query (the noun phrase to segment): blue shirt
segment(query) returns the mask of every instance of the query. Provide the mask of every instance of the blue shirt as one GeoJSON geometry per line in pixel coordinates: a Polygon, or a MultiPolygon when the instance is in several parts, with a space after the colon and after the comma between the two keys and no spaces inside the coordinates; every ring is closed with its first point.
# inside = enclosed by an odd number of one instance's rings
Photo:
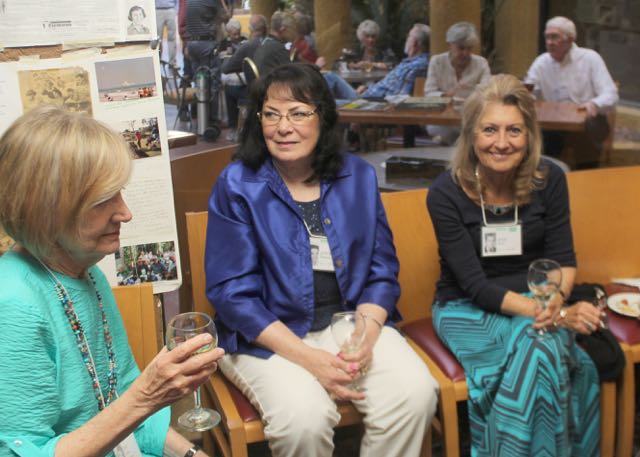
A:
{"type": "MultiPolygon", "coordinates": [[[[240,162],[231,163],[218,178],[209,200],[209,216],[205,255],[206,284],[207,296],[216,309],[216,323],[219,333],[219,344],[228,353],[245,353],[267,358],[273,352],[252,344],[260,333],[274,321],[280,320],[299,337],[304,337],[310,329],[314,314],[314,292],[309,239],[300,210],[269,159],[255,172],[240,162]]],[[[399,267],[391,234],[377,188],[376,171],[363,160],[346,154],[343,166],[335,179],[321,182],[320,208],[322,221],[334,261],[336,276],[346,310],[353,310],[359,303],[373,303],[385,308],[391,321],[401,319],[395,306],[400,292],[397,276],[399,267]]]]}
{"type": "Polygon", "coordinates": [[[416,77],[421,72],[426,74],[428,63],[428,53],[424,53],[416,56],[403,59],[385,78],[369,87],[363,95],[365,97],[384,97],[388,95],[412,94],[416,77]]]}

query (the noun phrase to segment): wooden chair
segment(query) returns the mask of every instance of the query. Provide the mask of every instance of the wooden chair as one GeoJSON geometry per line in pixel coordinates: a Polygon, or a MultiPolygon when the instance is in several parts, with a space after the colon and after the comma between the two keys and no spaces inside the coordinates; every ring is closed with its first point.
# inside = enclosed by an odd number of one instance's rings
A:
{"type": "MultiPolygon", "coordinates": [[[[578,261],[578,282],[594,282],[605,284],[615,277],[636,277],[640,275],[640,238],[637,233],[640,222],[640,200],[638,196],[638,184],[640,180],[640,166],[633,167],[596,169],[572,172],[568,174],[574,242],[578,261]]],[[[635,412],[635,364],[640,363],[640,324],[635,320],[611,316],[609,322],[611,330],[620,342],[626,357],[626,368],[618,385],[616,455],[626,457],[632,456],[635,412]]],[[[602,417],[608,420],[608,416],[603,412],[602,417]]]]}
{"type": "Polygon", "coordinates": [[[251,84],[260,76],[258,68],[254,61],[249,57],[245,57],[242,63],[242,67],[245,80],[247,87],[251,87],[251,84]]]}
{"type": "MultiPolygon", "coordinates": [[[[468,392],[463,368],[452,353],[442,343],[434,330],[431,318],[431,307],[435,293],[435,285],[440,273],[438,247],[434,232],[426,206],[427,189],[382,194],[382,199],[393,235],[397,253],[400,263],[400,281],[402,294],[398,305],[404,319],[400,327],[408,338],[414,349],[423,359],[440,386],[439,403],[437,418],[432,426],[442,437],[444,457],[458,457],[460,454],[457,403],[468,400],[468,392]]],[[[615,421],[606,420],[601,423],[601,452],[603,456],[613,456],[615,421]]],[[[615,415],[615,383],[602,383],[601,409],[607,417],[615,415]]]]}
{"type": "MultiPolygon", "coordinates": [[[[248,457],[247,445],[265,440],[263,425],[259,414],[241,392],[217,370],[206,385],[206,393],[209,397],[222,417],[221,425],[212,430],[213,438],[221,451],[224,457],[248,457]]],[[[204,251],[208,218],[206,212],[186,213],[188,240],[193,292],[194,310],[214,314],[214,309],[206,297],[205,290],[204,251]]],[[[348,402],[339,402],[339,412],[342,416],[338,426],[355,425],[361,423],[362,417],[358,411],[348,402]]],[[[431,456],[430,452],[424,456],[431,456]]]]}
{"type": "Polygon", "coordinates": [[[151,282],[128,286],[117,286],[112,289],[126,329],[130,347],[140,370],[144,369],[157,354],[163,345],[162,307],[160,301],[154,297],[151,282]]]}

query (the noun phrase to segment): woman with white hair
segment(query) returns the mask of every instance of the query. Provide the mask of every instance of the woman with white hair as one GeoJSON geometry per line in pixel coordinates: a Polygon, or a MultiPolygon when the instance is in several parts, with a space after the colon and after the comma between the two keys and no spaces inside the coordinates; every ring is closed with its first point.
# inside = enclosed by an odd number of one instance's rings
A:
{"type": "Polygon", "coordinates": [[[356,34],[361,47],[357,62],[350,63],[349,68],[358,70],[363,69],[370,69],[389,70],[394,66],[397,60],[392,50],[390,49],[383,50],[378,47],[378,39],[380,35],[380,27],[375,21],[368,19],[361,22],[358,27],[356,34]]]}
{"type": "MultiPolygon", "coordinates": [[[[433,56],[430,62],[424,91],[426,96],[436,96],[466,98],[474,89],[477,85],[488,80],[490,76],[490,70],[486,59],[481,56],[472,53],[473,48],[479,44],[479,38],[475,26],[468,22],[462,22],[454,23],[447,31],[446,38],[449,48],[447,52],[433,56]]],[[[437,138],[442,144],[452,144],[460,133],[458,128],[435,126],[427,126],[427,131],[432,137],[437,138]]]]}

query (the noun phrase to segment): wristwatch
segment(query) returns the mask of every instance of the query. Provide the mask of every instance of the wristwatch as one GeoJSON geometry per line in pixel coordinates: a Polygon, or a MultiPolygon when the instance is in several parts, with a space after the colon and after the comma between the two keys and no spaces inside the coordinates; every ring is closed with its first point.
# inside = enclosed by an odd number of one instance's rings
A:
{"type": "Polygon", "coordinates": [[[194,457],[195,455],[201,448],[199,445],[195,444],[184,454],[184,457],[194,457]]]}

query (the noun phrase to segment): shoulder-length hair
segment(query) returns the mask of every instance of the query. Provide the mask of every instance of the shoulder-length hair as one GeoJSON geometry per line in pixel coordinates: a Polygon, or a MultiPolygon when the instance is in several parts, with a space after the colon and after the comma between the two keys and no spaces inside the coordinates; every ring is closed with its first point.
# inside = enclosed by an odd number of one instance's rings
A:
{"type": "Polygon", "coordinates": [[[19,117],[0,138],[0,224],[7,234],[23,246],[33,255],[43,260],[50,260],[60,248],[60,241],[64,238],[78,241],[84,217],[92,207],[116,195],[128,181],[131,168],[130,149],[121,136],[85,114],[67,112],[55,106],[40,106],[19,117]]]}
{"type": "Polygon", "coordinates": [[[314,65],[298,63],[281,65],[252,83],[247,117],[240,135],[240,145],[234,157],[255,171],[270,157],[270,153],[266,145],[259,116],[268,93],[270,87],[281,89],[289,92],[292,98],[300,102],[314,106],[320,121],[320,131],[319,138],[313,153],[312,165],[313,175],[308,179],[331,179],[335,177],[342,164],[342,157],[339,131],[337,122],[338,118],[335,101],[328,86],[319,70],[314,65]]]}
{"type": "Polygon", "coordinates": [[[511,106],[516,106],[523,116],[528,140],[526,155],[518,167],[513,184],[515,203],[521,205],[529,202],[531,192],[544,186],[546,175],[546,170],[539,170],[542,145],[540,130],[537,121],[534,97],[514,75],[500,74],[492,77],[484,84],[478,87],[466,101],[463,109],[461,134],[458,139],[451,167],[454,178],[466,191],[479,200],[479,184],[474,173],[479,162],[474,149],[474,143],[478,130],[478,123],[489,103],[499,103],[511,106]]]}

